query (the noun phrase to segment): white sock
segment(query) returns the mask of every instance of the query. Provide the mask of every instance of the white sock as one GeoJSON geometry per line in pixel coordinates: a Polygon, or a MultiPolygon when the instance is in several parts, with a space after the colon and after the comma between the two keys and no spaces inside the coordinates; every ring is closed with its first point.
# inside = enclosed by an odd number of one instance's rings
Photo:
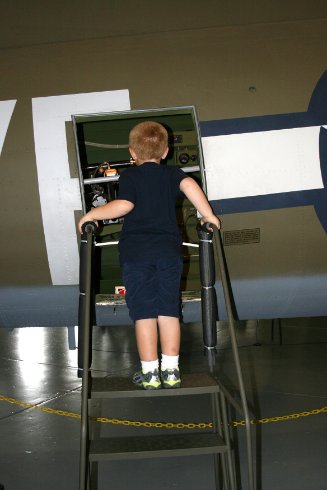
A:
{"type": "Polygon", "coordinates": [[[161,363],[161,371],[163,371],[167,369],[178,369],[179,365],[179,355],[175,356],[168,355],[162,354],[161,363]]]}
{"type": "Polygon", "coordinates": [[[152,361],[141,361],[142,371],[144,373],[146,373],[150,371],[154,371],[156,368],[158,371],[159,367],[159,359],[152,361]]]}

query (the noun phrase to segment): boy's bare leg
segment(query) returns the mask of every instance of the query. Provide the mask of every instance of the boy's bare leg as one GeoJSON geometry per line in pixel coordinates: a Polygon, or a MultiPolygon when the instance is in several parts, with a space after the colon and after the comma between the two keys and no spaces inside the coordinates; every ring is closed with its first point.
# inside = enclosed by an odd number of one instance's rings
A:
{"type": "Polygon", "coordinates": [[[158,359],[157,344],[158,340],[157,325],[157,319],[153,318],[147,319],[136,320],[135,324],[136,338],[137,345],[139,356],[141,361],[147,361],[145,362],[153,361],[158,359]]]}
{"type": "Polygon", "coordinates": [[[159,316],[158,319],[161,348],[162,353],[168,356],[175,356],[179,355],[181,334],[180,331],[180,324],[179,319],[175,317],[163,316],[159,316]]]}
{"type": "Polygon", "coordinates": [[[181,336],[179,319],[175,317],[159,316],[158,321],[162,355],[161,364],[161,380],[163,388],[180,388],[181,382],[179,371],[179,360],[180,340],[181,336]]]}

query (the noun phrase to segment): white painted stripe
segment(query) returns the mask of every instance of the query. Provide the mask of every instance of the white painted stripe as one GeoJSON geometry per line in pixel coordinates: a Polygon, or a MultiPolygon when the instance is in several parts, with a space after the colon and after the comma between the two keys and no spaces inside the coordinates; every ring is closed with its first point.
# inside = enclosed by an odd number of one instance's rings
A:
{"type": "Polygon", "coordinates": [[[16,101],[17,100],[9,100],[5,101],[0,101],[0,154],[1,154],[4,142],[7,132],[12,115],[15,107],[16,101]]]}
{"type": "Polygon", "coordinates": [[[110,112],[130,109],[129,94],[128,90],[109,91],[36,98],[32,100],[35,147],[41,208],[50,271],[53,285],[61,285],[78,284],[79,268],[79,258],[74,217],[74,211],[82,208],[78,178],[70,178],[65,121],[71,121],[71,114],[110,112]]]}
{"type": "Polygon", "coordinates": [[[277,130],[270,131],[206,137],[202,138],[206,176],[209,200],[213,200],[233,198],[323,188],[319,156],[319,136],[320,126],[277,130]]]}

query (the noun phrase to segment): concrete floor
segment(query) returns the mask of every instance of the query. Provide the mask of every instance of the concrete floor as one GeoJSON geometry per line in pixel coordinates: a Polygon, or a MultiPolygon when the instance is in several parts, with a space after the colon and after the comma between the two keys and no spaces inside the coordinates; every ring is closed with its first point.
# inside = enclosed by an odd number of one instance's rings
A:
{"type": "MultiPolygon", "coordinates": [[[[77,376],[77,352],[68,350],[67,329],[63,328],[26,328],[9,331],[0,328],[0,482],[6,490],[77,490],[79,477],[79,437],[80,421],[73,416],[80,412],[81,381],[77,376]],[[36,404],[38,408],[32,408],[28,404],[36,404]]],[[[327,318],[283,320],[281,324],[282,345],[277,326],[271,339],[271,321],[237,323],[237,331],[240,356],[251,415],[254,420],[307,412],[327,406],[327,350],[327,318]]],[[[327,490],[327,424],[326,412],[252,426],[257,490],[327,490]]],[[[202,488],[214,490],[213,456],[189,457],[103,463],[99,464],[98,490],[126,490],[169,489],[192,490],[202,488]]],[[[160,399],[121,401],[111,401],[106,417],[136,420],[197,422],[210,420],[209,401],[204,397],[193,398],[173,397],[167,401],[160,399]]],[[[139,367],[132,326],[109,328],[96,328],[94,332],[93,369],[95,375],[130,375],[139,367]]],[[[208,367],[203,353],[201,324],[189,324],[182,327],[182,345],[181,364],[182,372],[204,371],[208,367]]],[[[236,380],[226,323],[219,322],[216,367],[219,379],[232,390],[235,386],[236,380]]],[[[238,489],[247,490],[246,467],[244,449],[244,427],[234,429],[238,464],[238,489]]],[[[114,436],[130,433],[137,435],[139,430],[156,431],[161,429],[137,429],[106,424],[103,429],[114,436]]]]}

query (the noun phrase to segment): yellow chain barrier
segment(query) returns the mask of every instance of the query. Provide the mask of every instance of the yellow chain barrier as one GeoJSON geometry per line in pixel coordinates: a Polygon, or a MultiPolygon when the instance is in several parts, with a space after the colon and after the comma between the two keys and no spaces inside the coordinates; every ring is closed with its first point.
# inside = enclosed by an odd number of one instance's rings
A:
{"type": "MultiPolygon", "coordinates": [[[[209,422],[195,423],[154,422],[146,421],[135,421],[112,418],[96,417],[90,417],[91,420],[103,423],[109,423],[115,425],[119,425],[154,428],[165,428],[170,429],[174,428],[179,429],[201,429],[212,428],[213,424],[209,422]]],[[[9,403],[21,406],[27,408],[35,409],[40,411],[70,418],[80,419],[81,415],[77,413],[60,410],[29,403],[0,395],[0,400],[9,403]]],[[[268,418],[256,419],[251,420],[251,424],[256,425],[289,420],[293,420],[313,415],[317,415],[323,413],[327,413],[327,407],[320,408],[287,415],[268,418]]],[[[233,427],[238,427],[245,426],[245,420],[233,421],[229,424],[233,427]]]]}

